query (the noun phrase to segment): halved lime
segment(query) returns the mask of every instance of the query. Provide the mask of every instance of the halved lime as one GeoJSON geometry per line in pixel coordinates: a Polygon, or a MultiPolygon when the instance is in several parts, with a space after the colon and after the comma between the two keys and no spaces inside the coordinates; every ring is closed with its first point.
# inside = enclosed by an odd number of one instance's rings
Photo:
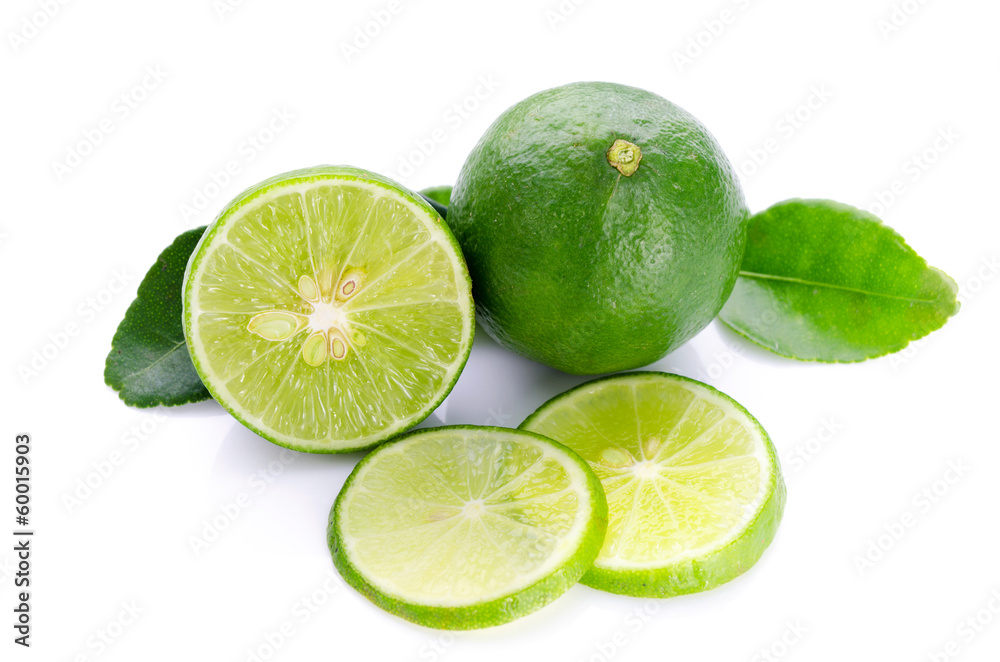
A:
{"type": "Polygon", "coordinates": [[[230,203],[204,235],[188,263],[184,293],[184,330],[194,365],[213,397],[246,426],[276,444],[309,452],[343,452],[370,447],[419,423],[443,400],[458,378],[471,348],[475,322],[469,277],[462,255],[445,223],[420,196],[383,177],[356,168],[323,166],[279,175],[250,188],[230,203]]]}
{"type": "Polygon", "coordinates": [[[416,431],[378,449],[361,461],[347,480],[330,513],[328,538],[335,565],[349,583],[381,608],[422,625],[447,629],[473,629],[502,624],[541,608],[573,586],[591,565],[601,547],[607,523],[607,506],[598,479],[581,458],[562,445],[533,433],[502,428],[459,426],[416,431]]]}
{"type": "Polygon", "coordinates": [[[644,597],[664,597],[707,590],[735,578],[753,565],[774,537],[785,503],[785,488],[774,449],[763,427],[740,405],[727,396],[700,382],[665,373],[637,372],[591,381],[549,400],[520,426],[558,440],[582,455],[600,478],[609,504],[609,526],[604,546],[592,569],[581,579],[584,584],[611,592],[644,597]]]}

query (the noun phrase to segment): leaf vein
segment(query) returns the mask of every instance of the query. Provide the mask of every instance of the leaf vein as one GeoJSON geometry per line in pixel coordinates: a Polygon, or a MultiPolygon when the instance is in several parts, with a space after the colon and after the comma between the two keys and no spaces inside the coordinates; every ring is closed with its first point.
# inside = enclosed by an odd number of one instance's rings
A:
{"type": "Polygon", "coordinates": [[[936,304],[941,303],[934,299],[927,299],[882,293],[828,283],[824,283],[795,277],[783,276],[745,271],[741,270],[739,276],[745,278],[786,282],[808,286],[825,288],[872,296],[923,304],[936,304]]]}

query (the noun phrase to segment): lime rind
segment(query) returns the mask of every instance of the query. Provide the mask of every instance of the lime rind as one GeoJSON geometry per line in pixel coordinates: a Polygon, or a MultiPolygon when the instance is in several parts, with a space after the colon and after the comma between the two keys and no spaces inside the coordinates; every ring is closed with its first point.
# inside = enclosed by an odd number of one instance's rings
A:
{"type": "Polygon", "coordinates": [[[784,509],[786,490],[775,449],[763,427],[744,407],[716,389],[695,380],[672,374],[656,372],[636,372],[595,379],[554,397],[542,405],[521,424],[520,428],[541,431],[540,421],[555,408],[568,405],[583,391],[599,388],[609,383],[640,382],[648,380],[666,380],[692,390],[726,411],[726,415],[742,420],[758,441],[756,457],[767,473],[766,481],[761,479],[753,508],[745,513],[739,524],[730,531],[730,535],[698,548],[688,549],[665,560],[639,563],[610,560],[601,555],[581,580],[583,584],[608,592],[639,597],[667,597],[709,590],[734,579],[745,572],[758,561],[775,536],[784,509]]]}
{"type": "Polygon", "coordinates": [[[699,121],[681,108],[652,92],[613,83],[580,82],[541,91],[507,109],[484,133],[463,164],[452,193],[447,219],[465,252],[470,267],[479,323],[501,346],[569,374],[598,375],[650,365],[681,345],[715,318],[735,285],[746,241],[746,221],[750,215],[735,170],[717,142],[699,121]]]}
{"type": "Polygon", "coordinates": [[[335,566],[348,583],[380,608],[417,624],[446,630],[470,630],[501,625],[531,613],[550,603],[578,582],[591,567],[603,544],[607,523],[607,504],[599,480],[584,460],[562,444],[531,432],[494,427],[464,426],[449,426],[414,431],[380,447],[363,459],[348,478],[330,512],[328,523],[328,542],[335,566]],[[490,595],[464,600],[415,600],[391,588],[362,569],[363,564],[356,557],[344,531],[349,504],[364,478],[367,468],[387,453],[400,452],[406,444],[417,442],[430,435],[448,435],[463,432],[513,436],[544,449],[548,457],[562,459],[561,465],[578,476],[575,485],[582,487],[588,509],[579,515],[570,534],[559,541],[558,549],[563,555],[548,559],[546,566],[526,584],[507,588],[490,595]]]}
{"type": "Polygon", "coordinates": [[[252,431],[275,444],[296,450],[318,453],[346,453],[370,448],[409,429],[423,420],[441,404],[457,381],[471,351],[475,325],[471,294],[471,282],[461,249],[445,223],[429,204],[418,195],[383,176],[350,166],[317,166],[274,176],[242,192],[226,207],[209,227],[195,248],[185,270],[184,303],[184,333],[194,366],[211,395],[235,418],[252,431]],[[218,386],[224,380],[213,371],[194,336],[192,310],[198,309],[198,293],[193,275],[199,272],[207,251],[203,250],[219,238],[224,239],[233,225],[229,223],[252,205],[260,206],[271,199],[320,184],[338,182],[347,183],[391,196],[394,201],[406,207],[424,223],[433,240],[450,250],[462,321],[458,352],[440,378],[437,390],[422,407],[363,437],[320,441],[305,439],[273,429],[258,416],[231,403],[228,391],[218,386]]]}

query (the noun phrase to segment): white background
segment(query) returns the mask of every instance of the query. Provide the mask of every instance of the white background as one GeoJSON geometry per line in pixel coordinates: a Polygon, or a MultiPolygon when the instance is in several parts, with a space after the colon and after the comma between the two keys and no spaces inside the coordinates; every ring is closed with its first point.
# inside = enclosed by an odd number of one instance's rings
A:
{"type": "MultiPolygon", "coordinates": [[[[998,364],[997,82],[999,5],[987,1],[845,0],[835,3],[788,0],[681,2],[399,0],[350,2],[234,0],[235,8],[208,0],[151,3],[105,0],[59,4],[47,19],[36,0],[5,0],[0,17],[3,212],[0,216],[0,280],[3,290],[2,489],[0,493],[0,657],[6,660],[242,660],[276,642],[272,659],[707,660],[802,659],[995,660],[1000,652],[1000,614],[990,612],[991,592],[1000,590],[1000,447],[995,422],[998,364]],[[211,401],[172,410],[129,410],[102,381],[111,338],[147,267],[177,233],[210,220],[238,191],[276,173],[322,163],[348,163],[396,176],[413,188],[452,183],[470,147],[502,110],[540,89],[579,80],[609,80],[643,87],[673,100],[706,123],[741,171],[749,204],[755,212],[788,197],[826,197],[867,208],[883,199],[882,218],[961,285],[964,308],[945,328],[900,355],[853,365],[809,365],[769,356],[716,324],[655,367],[705,380],[741,401],[768,429],[781,455],[790,492],[784,521],[773,545],[749,574],[710,593],[656,602],[614,596],[579,586],[537,614],[489,631],[445,634],[411,625],[376,608],[337,579],[323,538],[328,509],[359,456],[310,456],[283,451],[242,428],[211,401]],[[33,647],[15,647],[13,640],[13,436],[32,433],[34,478],[33,647]],[[191,545],[214,518],[226,526],[200,554],[191,545]],[[240,171],[215,190],[211,177],[233,160],[240,171]],[[914,522],[894,539],[882,536],[909,512],[914,522]],[[279,112],[278,131],[249,145],[279,112]],[[72,323],[78,331],[58,348],[47,348],[72,323]],[[70,149],[87,152],[78,165],[64,170],[70,149]],[[51,357],[31,375],[34,352],[51,357]],[[979,613],[980,631],[958,625],[979,613]],[[363,43],[356,29],[378,33],[363,43]],[[882,554],[869,568],[857,560],[882,554]]],[[[479,333],[470,362],[447,403],[428,422],[516,425],[543,400],[581,381],[513,356],[479,333]]]]}

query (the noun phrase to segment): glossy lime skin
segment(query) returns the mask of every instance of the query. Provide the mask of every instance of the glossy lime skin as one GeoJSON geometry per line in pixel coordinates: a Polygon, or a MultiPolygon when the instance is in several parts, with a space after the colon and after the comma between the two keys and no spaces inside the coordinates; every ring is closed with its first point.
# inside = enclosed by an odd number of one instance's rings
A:
{"type": "Polygon", "coordinates": [[[693,116],[666,100],[645,90],[609,83],[577,83],[541,92],[508,109],[487,131],[465,162],[451,196],[448,221],[461,245],[470,270],[480,323],[500,344],[537,361],[572,374],[597,374],[639,367],[657,361],[697,333],[715,317],[733,288],[744,249],[748,211],[736,174],[717,142],[693,116]],[[608,162],[607,151],[617,138],[639,146],[642,160],[634,174],[625,177],[608,162]]]}

